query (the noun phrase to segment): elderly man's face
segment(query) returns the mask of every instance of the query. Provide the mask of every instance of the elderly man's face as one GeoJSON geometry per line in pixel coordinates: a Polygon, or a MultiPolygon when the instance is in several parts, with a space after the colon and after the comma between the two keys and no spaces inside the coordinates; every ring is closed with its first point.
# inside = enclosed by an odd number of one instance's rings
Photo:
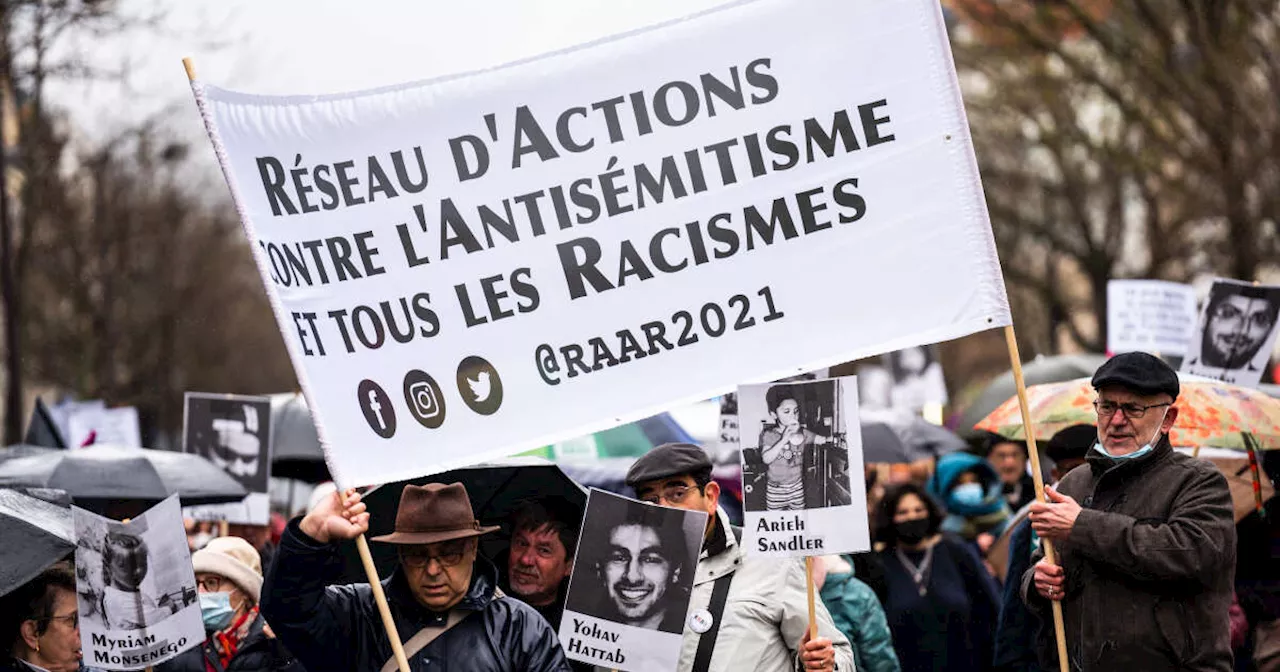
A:
{"type": "Polygon", "coordinates": [[[1173,400],[1168,394],[1143,395],[1121,387],[1105,387],[1098,392],[1098,403],[1118,405],[1110,414],[1104,409],[1098,411],[1098,427],[1103,447],[1113,456],[1127,455],[1136,451],[1148,442],[1155,442],[1160,432],[1169,433],[1177,417],[1177,409],[1170,406],[1173,400]],[[1158,404],[1165,404],[1140,411],[1142,417],[1129,417],[1135,413],[1127,412],[1122,408],[1148,407],[1158,404]]]}
{"type": "Polygon", "coordinates": [[[614,528],[609,539],[609,551],[602,569],[607,592],[623,618],[638,627],[657,627],[663,618],[662,601],[669,584],[679,579],[672,562],[666,555],[657,532],[653,528],[643,525],[629,524],[614,528]]]}
{"type": "Polygon", "coordinates": [[[1235,368],[1244,365],[1257,354],[1275,324],[1267,301],[1235,295],[1228,297],[1216,306],[1208,321],[1206,335],[1208,343],[1223,365],[1235,368]]]}
{"type": "Polygon", "coordinates": [[[416,599],[422,606],[437,612],[447,611],[460,602],[466,595],[469,589],[478,545],[475,538],[420,545],[405,545],[400,550],[400,561],[411,589],[416,599]]]}

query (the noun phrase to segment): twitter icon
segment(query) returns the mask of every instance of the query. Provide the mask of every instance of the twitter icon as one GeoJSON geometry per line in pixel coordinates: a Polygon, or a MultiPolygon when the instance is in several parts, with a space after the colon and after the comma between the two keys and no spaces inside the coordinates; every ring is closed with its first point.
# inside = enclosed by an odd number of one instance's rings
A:
{"type": "Polygon", "coordinates": [[[479,356],[469,356],[462,360],[457,370],[456,379],[460,397],[470,409],[481,415],[491,415],[499,409],[503,400],[503,388],[501,379],[497,371],[489,361],[479,356]]]}

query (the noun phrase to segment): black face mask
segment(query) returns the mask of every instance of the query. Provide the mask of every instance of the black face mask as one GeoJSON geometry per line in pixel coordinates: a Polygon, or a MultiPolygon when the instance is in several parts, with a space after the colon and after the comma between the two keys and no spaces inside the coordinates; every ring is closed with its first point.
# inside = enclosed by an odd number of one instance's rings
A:
{"type": "Polygon", "coordinates": [[[927,518],[924,518],[895,523],[895,530],[898,540],[906,544],[914,545],[923,540],[928,535],[929,521],[927,518]]]}

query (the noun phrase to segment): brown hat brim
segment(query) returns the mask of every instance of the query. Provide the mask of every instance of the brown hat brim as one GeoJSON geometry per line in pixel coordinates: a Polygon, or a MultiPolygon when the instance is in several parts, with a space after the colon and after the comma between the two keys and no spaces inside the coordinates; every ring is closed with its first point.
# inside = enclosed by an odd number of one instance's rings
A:
{"type": "Polygon", "coordinates": [[[391,534],[374,537],[370,540],[377,542],[406,545],[417,545],[430,544],[472,537],[476,537],[499,530],[501,526],[486,526],[478,528],[464,528],[460,529],[425,532],[395,532],[391,534]]]}

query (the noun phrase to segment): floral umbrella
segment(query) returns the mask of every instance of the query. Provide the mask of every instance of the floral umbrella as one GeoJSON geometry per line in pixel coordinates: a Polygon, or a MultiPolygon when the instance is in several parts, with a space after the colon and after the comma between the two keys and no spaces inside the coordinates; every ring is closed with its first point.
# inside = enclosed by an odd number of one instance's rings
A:
{"type": "MultiPolygon", "coordinates": [[[[1181,391],[1177,403],[1179,414],[1169,439],[1174,446],[1210,446],[1246,450],[1252,447],[1264,450],[1280,449],[1280,401],[1256,390],[1198,377],[1181,375],[1181,391]]],[[[1075,380],[1034,386],[1027,389],[1030,412],[1038,439],[1046,439],[1062,429],[1077,424],[1096,424],[1097,418],[1092,404],[1097,395],[1087,377],[1075,380]]],[[[1018,398],[1013,396],[976,425],[976,429],[996,432],[1014,439],[1025,438],[1018,398]]]]}

